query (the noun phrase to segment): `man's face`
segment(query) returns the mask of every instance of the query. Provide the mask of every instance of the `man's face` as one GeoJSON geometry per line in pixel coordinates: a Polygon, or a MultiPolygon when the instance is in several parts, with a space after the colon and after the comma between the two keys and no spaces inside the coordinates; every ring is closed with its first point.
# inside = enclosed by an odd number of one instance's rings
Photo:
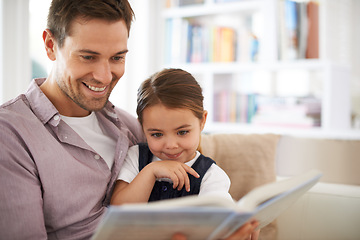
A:
{"type": "Polygon", "coordinates": [[[54,67],[49,77],[56,81],[57,85],[53,89],[52,96],[49,97],[61,114],[69,116],[85,116],[91,111],[96,111],[102,109],[107,102],[111,92],[120,78],[124,75],[125,57],[127,50],[128,32],[124,21],[110,22],[98,19],[94,19],[89,21],[77,20],[72,23],[70,34],[65,39],[64,44],[60,49],[55,43],[54,48],[54,67]]]}

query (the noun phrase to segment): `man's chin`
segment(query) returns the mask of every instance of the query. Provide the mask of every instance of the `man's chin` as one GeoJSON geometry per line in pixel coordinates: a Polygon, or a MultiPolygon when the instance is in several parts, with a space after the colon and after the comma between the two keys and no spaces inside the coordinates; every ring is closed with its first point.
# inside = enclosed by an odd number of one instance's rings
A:
{"type": "Polygon", "coordinates": [[[101,103],[97,102],[96,104],[85,104],[79,106],[85,110],[92,112],[93,111],[99,111],[103,109],[106,105],[108,101],[108,100],[104,102],[106,103],[101,103]]]}

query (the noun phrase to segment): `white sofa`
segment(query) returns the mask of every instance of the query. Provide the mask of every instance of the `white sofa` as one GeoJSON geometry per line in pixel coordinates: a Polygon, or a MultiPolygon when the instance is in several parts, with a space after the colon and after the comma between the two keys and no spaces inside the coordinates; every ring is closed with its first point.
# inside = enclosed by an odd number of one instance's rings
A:
{"type": "Polygon", "coordinates": [[[280,240],[360,240],[360,186],[354,186],[342,184],[324,183],[321,182],[316,185],[280,216],[277,220],[278,234],[277,239],[280,240]]]}
{"type": "Polygon", "coordinates": [[[315,186],[277,219],[278,235],[278,240],[360,240],[360,140],[328,139],[303,138],[288,136],[282,136],[279,141],[277,148],[276,165],[276,172],[278,176],[288,176],[297,174],[308,169],[315,168],[321,170],[324,174],[319,183],[315,186]]]}
{"type": "Polygon", "coordinates": [[[310,139],[270,134],[211,134],[202,136],[201,144],[202,152],[206,155],[213,158],[228,174],[232,182],[230,192],[234,198],[238,199],[254,187],[265,183],[282,179],[302,172],[306,170],[315,168],[323,172],[323,176],[317,184],[279,217],[276,221],[261,230],[260,239],[285,240],[360,240],[360,141],[352,140],[310,139]]]}

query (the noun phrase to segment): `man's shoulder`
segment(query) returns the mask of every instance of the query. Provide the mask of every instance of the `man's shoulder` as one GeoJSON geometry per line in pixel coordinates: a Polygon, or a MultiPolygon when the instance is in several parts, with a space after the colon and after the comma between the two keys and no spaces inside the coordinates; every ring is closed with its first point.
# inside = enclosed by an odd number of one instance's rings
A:
{"type": "Polygon", "coordinates": [[[137,121],[136,117],[132,115],[128,112],[118,107],[114,106],[114,110],[117,115],[121,117],[121,119],[128,119],[130,121],[137,121]]]}
{"type": "MultiPolygon", "coordinates": [[[[113,105],[112,111],[113,109],[113,113],[117,116],[113,116],[116,118],[124,125],[129,128],[138,128],[140,125],[135,116],[132,115],[126,111],[118,107],[114,106],[113,105]]],[[[108,113],[109,115],[109,112],[108,113]]]]}
{"type": "Polygon", "coordinates": [[[140,124],[136,118],[132,115],[126,111],[113,105],[112,104],[110,109],[108,104],[104,109],[109,116],[113,115],[112,117],[116,119],[120,122],[119,126],[123,132],[127,134],[130,139],[131,139],[133,144],[140,142],[143,142],[145,138],[140,124]]]}
{"type": "Polygon", "coordinates": [[[0,111],[1,111],[14,108],[14,105],[16,109],[17,104],[22,103],[24,104],[25,96],[22,94],[18,96],[9,100],[8,100],[2,104],[0,106],[0,111]]]}
{"type": "Polygon", "coordinates": [[[24,95],[21,95],[4,103],[0,106],[0,117],[2,120],[11,121],[12,121],[12,119],[16,117],[18,119],[20,118],[18,117],[24,116],[24,111],[27,109],[29,109],[28,105],[25,100],[24,95]]]}

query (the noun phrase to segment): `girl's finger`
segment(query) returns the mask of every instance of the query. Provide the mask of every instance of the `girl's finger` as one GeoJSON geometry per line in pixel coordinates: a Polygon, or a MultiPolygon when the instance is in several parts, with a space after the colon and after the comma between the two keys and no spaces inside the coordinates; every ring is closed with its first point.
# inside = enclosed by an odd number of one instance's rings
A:
{"type": "Polygon", "coordinates": [[[172,174],[171,172],[169,178],[172,180],[173,184],[173,189],[177,188],[179,184],[179,179],[176,173],[174,171],[172,174]]]}
{"type": "Polygon", "coordinates": [[[183,187],[185,183],[184,175],[183,172],[185,172],[181,169],[177,169],[175,172],[175,174],[176,174],[179,181],[179,183],[177,187],[178,190],[181,190],[183,187]]]}
{"type": "Polygon", "coordinates": [[[190,167],[185,164],[184,163],[184,167],[185,171],[197,178],[201,177],[200,176],[194,169],[190,167]]]}

